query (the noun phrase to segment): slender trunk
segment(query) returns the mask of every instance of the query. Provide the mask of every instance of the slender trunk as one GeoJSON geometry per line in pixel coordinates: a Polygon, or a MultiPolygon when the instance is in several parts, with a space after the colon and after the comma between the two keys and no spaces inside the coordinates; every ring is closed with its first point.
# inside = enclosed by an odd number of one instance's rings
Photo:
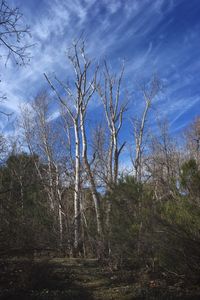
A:
{"type": "Polygon", "coordinates": [[[55,208],[54,198],[53,183],[52,168],[51,157],[49,152],[49,148],[47,144],[46,137],[45,135],[43,138],[44,145],[45,151],[45,152],[47,156],[48,173],[49,179],[49,193],[50,207],[53,212],[55,208]]]}
{"type": "Polygon", "coordinates": [[[108,162],[109,169],[108,172],[108,185],[110,186],[112,184],[113,172],[113,142],[112,135],[110,139],[110,144],[108,158],[109,161],[108,162]]]}
{"type": "Polygon", "coordinates": [[[115,184],[117,183],[118,173],[118,152],[117,137],[115,129],[113,135],[114,152],[114,168],[113,183],[115,184]]]}
{"type": "Polygon", "coordinates": [[[61,206],[59,203],[58,210],[59,224],[59,232],[60,244],[61,249],[63,245],[63,228],[62,215],[62,211],[61,206]]]}
{"type": "MultiPolygon", "coordinates": [[[[137,133],[137,129],[136,127],[135,130],[135,135],[136,149],[135,166],[135,173],[136,181],[141,181],[142,173],[141,159],[142,157],[142,147],[144,131],[145,124],[147,116],[148,111],[151,103],[150,100],[146,100],[146,105],[143,114],[141,124],[139,129],[139,133],[137,133]]],[[[135,126],[137,127],[137,125],[135,126]]]]}
{"type": "Polygon", "coordinates": [[[85,130],[84,116],[84,112],[82,111],[81,110],[80,119],[81,128],[82,142],[82,156],[85,167],[86,170],[88,175],[91,187],[92,196],[94,203],[96,215],[97,231],[99,235],[100,239],[102,237],[103,233],[101,216],[100,207],[100,198],[98,193],[97,190],[94,178],[90,165],[88,161],[87,152],[87,142],[85,130]]]}
{"type": "Polygon", "coordinates": [[[21,200],[20,198],[21,202],[21,210],[23,222],[24,220],[24,196],[23,185],[22,178],[21,174],[19,178],[20,182],[20,196],[21,200]]]}
{"type": "Polygon", "coordinates": [[[63,226],[62,209],[62,205],[61,207],[62,200],[62,196],[61,191],[59,185],[59,174],[58,167],[55,163],[55,169],[56,185],[56,190],[58,205],[58,215],[59,231],[59,242],[61,249],[63,245],[63,226]]]}
{"type": "Polygon", "coordinates": [[[74,124],[75,142],[75,181],[74,200],[74,240],[75,256],[78,252],[80,247],[81,231],[81,222],[80,203],[80,142],[78,128],[78,121],[76,120],[74,120],[74,124]]]}
{"type": "MultiPolygon", "coordinates": [[[[109,164],[108,181],[107,190],[110,191],[112,190],[113,180],[113,141],[112,134],[110,140],[109,155],[109,159],[108,166],[109,164]]],[[[106,211],[106,228],[107,236],[109,236],[110,230],[110,218],[111,208],[112,204],[110,198],[107,200],[106,211]]],[[[109,249],[109,246],[108,247],[109,249]]]]}

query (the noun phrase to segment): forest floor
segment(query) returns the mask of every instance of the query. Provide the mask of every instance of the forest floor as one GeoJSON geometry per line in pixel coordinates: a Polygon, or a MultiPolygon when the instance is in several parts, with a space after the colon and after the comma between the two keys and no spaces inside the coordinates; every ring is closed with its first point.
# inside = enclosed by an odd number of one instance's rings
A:
{"type": "Polygon", "coordinates": [[[196,284],[192,285],[188,288],[184,287],[184,281],[181,279],[174,278],[167,279],[165,274],[162,278],[152,274],[150,275],[146,272],[137,272],[128,267],[122,270],[111,271],[108,267],[102,267],[97,260],[91,259],[84,260],[82,259],[57,258],[49,259],[33,259],[19,258],[0,259],[0,300],[30,300],[34,299],[43,300],[107,300],[156,299],[200,299],[200,287],[198,288],[196,284]]]}

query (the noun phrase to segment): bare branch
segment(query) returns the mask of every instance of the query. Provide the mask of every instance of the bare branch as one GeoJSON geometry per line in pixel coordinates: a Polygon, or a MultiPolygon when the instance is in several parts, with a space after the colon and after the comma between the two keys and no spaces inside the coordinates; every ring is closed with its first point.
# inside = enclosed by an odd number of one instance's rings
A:
{"type": "Polygon", "coordinates": [[[24,26],[22,20],[23,15],[22,14],[17,7],[13,8],[8,6],[7,2],[5,0],[1,0],[0,9],[0,46],[7,52],[6,57],[7,55],[6,64],[10,57],[14,60],[16,64],[24,65],[30,61],[30,55],[27,51],[32,45],[26,44],[25,37],[30,35],[30,31],[27,25],[24,26]]]}

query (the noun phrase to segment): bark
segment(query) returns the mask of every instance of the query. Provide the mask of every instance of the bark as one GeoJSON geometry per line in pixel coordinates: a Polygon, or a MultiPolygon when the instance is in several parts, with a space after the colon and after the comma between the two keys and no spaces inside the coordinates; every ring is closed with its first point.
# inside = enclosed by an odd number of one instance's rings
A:
{"type": "Polygon", "coordinates": [[[34,158],[35,157],[34,153],[38,150],[41,151],[46,162],[46,167],[42,170],[38,165],[38,161],[34,159],[35,167],[40,178],[43,186],[47,194],[50,206],[50,209],[53,213],[54,218],[55,226],[59,231],[59,243],[62,248],[63,241],[63,215],[61,199],[62,197],[62,193],[59,181],[59,173],[57,157],[55,155],[53,142],[51,138],[52,136],[51,128],[49,127],[48,118],[48,100],[46,94],[40,94],[35,100],[32,106],[34,113],[33,119],[27,119],[31,116],[25,111],[23,113],[23,125],[25,133],[26,141],[28,145],[30,152],[34,158]]]}
{"type": "MultiPolygon", "coordinates": [[[[124,113],[126,110],[127,103],[120,103],[120,95],[121,83],[124,71],[124,65],[118,78],[110,73],[106,61],[104,67],[104,87],[98,85],[98,92],[103,104],[108,127],[110,134],[110,141],[108,153],[108,177],[106,181],[107,191],[111,191],[117,183],[119,174],[119,157],[122,150],[125,144],[124,142],[120,148],[119,145],[119,134],[122,126],[124,113]]],[[[109,238],[110,232],[110,216],[112,208],[112,203],[110,199],[107,201],[106,214],[106,220],[107,242],[108,252],[110,252],[109,238]]]]}
{"type": "Polygon", "coordinates": [[[74,199],[74,246],[76,254],[79,251],[81,239],[81,217],[80,204],[81,206],[80,199],[80,147],[79,130],[78,121],[76,118],[74,121],[75,145],[75,180],[74,199]]]}
{"type": "Polygon", "coordinates": [[[141,86],[141,90],[145,102],[145,106],[141,117],[141,122],[137,120],[134,123],[134,127],[135,149],[135,159],[133,160],[133,164],[135,171],[135,175],[136,181],[140,182],[142,178],[142,158],[144,146],[144,139],[146,127],[146,123],[148,115],[149,110],[152,104],[153,99],[154,99],[161,90],[161,83],[159,79],[154,75],[150,83],[150,87],[145,85],[141,86]]]}
{"type": "Polygon", "coordinates": [[[80,194],[81,190],[80,183],[80,172],[81,174],[80,165],[81,161],[80,156],[80,142],[79,133],[82,138],[81,148],[82,146],[82,160],[84,164],[86,173],[87,173],[89,179],[91,191],[96,213],[97,229],[98,234],[102,237],[102,227],[100,209],[100,204],[99,195],[96,187],[94,175],[91,169],[91,166],[88,159],[87,148],[87,141],[85,129],[85,115],[88,104],[96,89],[96,79],[98,67],[95,69],[94,74],[90,77],[91,71],[90,72],[91,61],[86,58],[84,42],[78,42],[74,44],[69,52],[68,58],[74,70],[75,78],[75,92],[71,90],[69,86],[65,84],[56,78],[56,80],[64,90],[73,104],[73,108],[64,100],[45,74],[45,76],[48,82],[61,104],[66,110],[68,114],[71,118],[74,124],[75,146],[75,189],[74,198],[75,220],[74,226],[75,228],[75,248],[78,247],[80,238],[81,222],[81,211],[80,200],[81,202],[80,194]]]}
{"type": "MultiPolygon", "coordinates": [[[[58,206],[58,213],[59,231],[59,238],[60,246],[62,249],[63,245],[63,215],[67,218],[66,214],[63,213],[62,206],[62,193],[60,189],[59,178],[59,172],[58,167],[59,166],[55,165],[55,181],[56,187],[55,185],[56,190],[58,206]]],[[[67,223],[68,225],[68,220],[67,223]]]]}
{"type": "Polygon", "coordinates": [[[139,128],[137,123],[135,123],[135,142],[136,152],[134,165],[135,171],[135,175],[136,181],[140,182],[141,181],[142,171],[142,152],[144,133],[145,125],[147,117],[147,114],[150,107],[151,103],[150,99],[147,99],[146,102],[145,108],[143,112],[141,124],[140,123],[139,128]]]}
{"type": "Polygon", "coordinates": [[[102,237],[103,233],[102,224],[101,214],[100,207],[100,199],[99,194],[97,190],[95,181],[94,176],[92,172],[90,164],[88,160],[87,147],[87,142],[85,128],[85,121],[84,110],[82,109],[80,113],[80,123],[82,139],[82,156],[85,168],[87,172],[89,179],[91,187],[92,196],[94,203],[96,215],[97,229],[97,231],[99,235],[99,237],[102,237]]]}

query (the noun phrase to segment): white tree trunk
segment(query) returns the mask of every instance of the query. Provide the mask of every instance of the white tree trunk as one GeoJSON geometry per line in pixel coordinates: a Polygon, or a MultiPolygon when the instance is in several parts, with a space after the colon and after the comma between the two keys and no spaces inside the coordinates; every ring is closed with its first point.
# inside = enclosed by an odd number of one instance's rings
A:
{"type": "Polygon", "coordinates": [[[91,169],[90,165],[88,161],[87,150],[87,142],[85,130],[85,125],[84,112],[85,111],[81,110],[80,115],[80,123],[82,139],[82,156],[85,168],[88,175],[91,187],[92,196],[94,203],[96,215],[97,231],[100,237],[102,237],[103,232],[102,227],[101,215],[100,208],[100,202],[99,195],[97,190],[95,181],[94,176],[91,169]]]}
{"type": "Polygon", "coordinates": [[[78,121],[76,120],[74,120],[74,124],[75,142],[75,180],[74,199],[74,245],[75,251],[78,251],[79,245],[80,247],[81,231],[81,220],[80,201],[80,147],[79,130],[78,121]]]}

